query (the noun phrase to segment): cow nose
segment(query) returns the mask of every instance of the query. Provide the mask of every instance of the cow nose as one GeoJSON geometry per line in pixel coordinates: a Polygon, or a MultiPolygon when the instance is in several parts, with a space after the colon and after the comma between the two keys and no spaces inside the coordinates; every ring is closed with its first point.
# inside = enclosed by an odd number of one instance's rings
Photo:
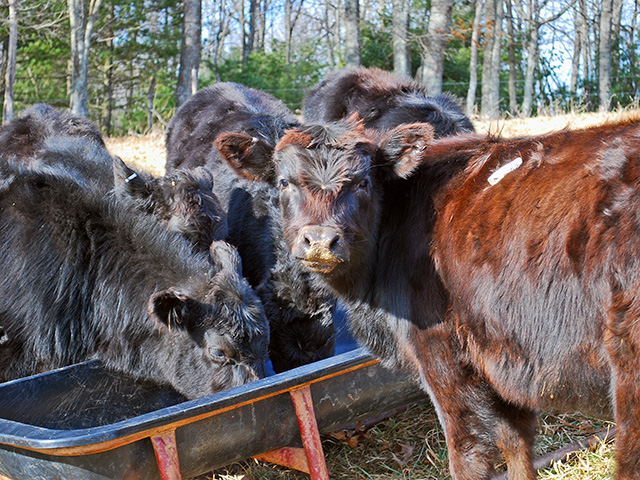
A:
{"type": "Polygon", "coordinates": [[[311,250],[317,249],[325,252],[338,253],[341,247],[341,234],[337,229],[330,227],[314,226],[306,226],[301,232],[301,239],[305,247],[311,250]]]}
{"type": "Polygon", "coordinates": [[[338,264],[349,261],[349,251],[341,231],[335,228],[313,225],[304,227],[299,233],[298,240],[296,241],[292,251],[293,256],[301,260],[308,269],[322,273],[329,273],[333,271],[338,264]]]}

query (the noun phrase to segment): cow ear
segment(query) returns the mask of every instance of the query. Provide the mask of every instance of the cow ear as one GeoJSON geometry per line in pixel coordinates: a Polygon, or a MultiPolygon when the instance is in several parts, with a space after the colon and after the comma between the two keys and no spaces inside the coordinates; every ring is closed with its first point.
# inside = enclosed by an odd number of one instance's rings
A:
{"type": "Polygon", "coordinates": [[[148,304],[148,311],[152,319],[159,324],[165,326],[171,330],[172,328],[181,329],[189,329],[193,322],[191,321],[194,316],[196,308],[196,302],[186,295],[174,288],[158,291],[151,295],[148,304]]]}
{"type": "Polygon", "coordinates": [[[275,177],[275,169],[272,159],[274,148],[270,145],[262,140],[245,134],[235,133],[227,133],[222,135],[215,141],[215,145],[224,160],[240,175],[250,180],[256,180],[269,183],[272,183],[275,177]]]}
{"type": "Polygon", "coordinates": [[[197,179],[205,190],[213,192],[215,183],[213,174],[208,168],[203,166],[199,166],[192,170],[193,178],[197,179]]]}
{"type": "Polygon", "coordinates": [[[379,146],[379,154],[381,157],[381,163],[383,166],[388,165],[391,169],[393,175],[402,178],[408,178],[417,168],[421,164],[423,151],[428,147],[434,137],[433,127],[429,124],[425,123],[416,123],[398,126],[386,134],[379,146]]]}
{"type": "Polygon", "coordinates": [[[241,259],[236,249],[231,245],[224,241],[219,240],[212,243],[209,249],[210,255],[210,259],[214,272],[217,273],[223,271],[236,273],[237,275],[242,276],[242,266],[241,259]]]}
{"type": "Polygon", "coordinates": [[[149,186],[146,180],[140,176],[137,172],[125,164],[123,160],[114,155],[113,160],[114,190],[118,195],[126,194],[135,197],[145,197],[149,196],[149,186]]]}

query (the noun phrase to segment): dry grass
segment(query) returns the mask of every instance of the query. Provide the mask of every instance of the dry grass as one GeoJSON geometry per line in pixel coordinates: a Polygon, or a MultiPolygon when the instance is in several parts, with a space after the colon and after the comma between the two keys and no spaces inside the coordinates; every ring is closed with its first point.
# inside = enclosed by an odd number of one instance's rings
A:
{"type": "MultiPolygon", "coordinates": [[[[408,479],[425,480],[448,479],[445,441],[432,406],[426,404],[413,407],[367,429],[355,429],[323,437],[323,448],[331,478],[335,480],[403,480],[408,479]]],[[[474,123],[479,133],[499,134],[507,137],[544,133],[563,128],[580,128],[631,115],[638,116],[637,111],[609,114],[586,114],[484,122],[474,118],[474,123]]],[[[614,470],[613,442],[599,444],[593,451],[584,450],[566,460],[557,462],[548,468],[539,470],[540,479],[559,480],[567,478],[582,480],[612,479],[614,470]]],[[[540,456],[575,442],[605,427],[605,423],[579,415],[543,415],[539,427],[540,434],[536,444],[536,455],[540,456]]],[[[165,155],[163,134],[157,133],[151,135],[106,139],[109,149],[128,163],[156,175],[164,174],[165,155]]],[[[307,475],[281,467],[254,460],[250,460],[216,474],[215,478],[226,480],[257,480],[262,479],[295,480],[309,480],[307,475]]]]}
{"type": "Polygon", "coordinates": [[[478,118],[472,119],[475,127],[479,133],[484,133],[499,134],[506,137],[510,137],[526,135],[542,134],[566,128],[574,129],[597,125],[605,122],[617,120],[629,117],[638,117],[640,114],[640,110],[622,110],[617,112],[607,113],[571,114],[548,117],[543,116],[531,118],[488,121],[483,121],[478,118]]]}
{"type": "MultiPolygon", "coordinates": [[[[486,133],[499,134],[506,137],[546,133],[564,128],[581,128],[621,118],[640,115],[640,110],[632,110],[605,114],[599,113],[564,115],[549,117],[540,117],[521,119],[514,119],[491,121],[483,121],[477,117],[472,119],[478,133],[486,133]]],[[[164,135],[161,131],[147,135],[107,138],[106,143],[112,153],[119,156],[127,163],[133,165],[155,175],[164,175],[165,156],[164,135]]]]}
{"type": "Polygon", "coordinates": [[[164,135],[161,133],[154,133],[149,135],[143,136],[111,137],[106,139],[107,146],[112,154],[120,156],[127,164],[141,169],[154,175],[159,176],[164,174],[165,158],[164,135]]]}
{"type": "MultiPolygon", "coordinates": [[[[350,430],[323,437],[323,448],[330,476],[334,480],[449,480],[445,440],[432,406],[426,404],[415,406],[365,431],[350,430]]],[[[541,480],[558,480],[566,478],[581,480],[612,479],[614,468],[613,443],[599,443],[593,451],[580,450],[568,460],[557,461],[549,467],[538,471],[541,480]]],[[[536,457],[553,452],[584,438],[606,427],[606,423],[580,415],[550,415],[542,415],[535,449],[536,457]]],[[[225,472],[219,472],[214,478],[222,480],[259,480],[263,479],[308,480],[308,476],[285,468],[253,460],[249,460],[240,465],[235,465],[225,472]]],[[[497,464],[498,471],[504,471],[504,465],[497,464]]]]}

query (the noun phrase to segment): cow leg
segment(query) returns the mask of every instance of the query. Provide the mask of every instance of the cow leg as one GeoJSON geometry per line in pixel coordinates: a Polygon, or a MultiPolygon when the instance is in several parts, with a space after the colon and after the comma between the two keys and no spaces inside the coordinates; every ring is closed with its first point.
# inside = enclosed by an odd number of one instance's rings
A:
{"type": "Polygon", "coordinates": [[[638,405],[640,405],[640,396],[637,390],[637,383],[633,387],[636,391],[631,391],[627,388],[631,385],[627,384],[621,385],[617,382],[615,395],[616,401],[616,407],[615,411],[616,417],[616,449],[615,447],[617,465],[616,474],[616,479],[621,480],[640,479],[640,457],[638,453],[638,445],[640,445],[640,419],[638,413],[638,405]]]}
{"type": "Polygon", "coordinates": [[[628,366],[614,365],[615,375],[615,407],[616,429],[616,457],[617,465],[616,476],[617,480],[636,479],[640,478],[640,456],[637,449],[640,444],[640,393],[639,389],[640,381],[640,366],[630,361],[628,366]]]}
{"type": "Polygon", "coordinates": [[[533,465],[533,446],[535,438],[538,416],[536,412],[526,409],[519,408],[501,401],[502,406],[498,406],[498,420],[496,428],[497,437],[496,441],[505,458],[508,470],[508,476],[509,480],[524,479],[536,479],[536,472],[533,465]]]}
{"type": "Polygon", "coordinates": [[[638,449],[640,442],[640,363],[639,359],[640,345],[640,313],[633,307],[632,302],[625,302],[623,298],[613,297],[618,302],[614,304],[614,310],[609,319],[609,324],[604,335],[606,345],[613,371],[614,379],[614,387],[616,431],[616,459],[617,463],[616,476],[617,480],[640,479],[640,456],[638,449]]]}
{"type": "Polygon", "coordinates": [[[446,437],[451,475],[454,480],[489,479],[495,473],[494,462],[499,451],[504,452],[511,480],[530,480],[536,477],[532,459],[532,452],[535,430],[536,414],[505,403],[471,364],[465,356],[453,328],[444,323],[432,328],[421,343],[421,371],[425,386],[436,406],[446,437]]]}

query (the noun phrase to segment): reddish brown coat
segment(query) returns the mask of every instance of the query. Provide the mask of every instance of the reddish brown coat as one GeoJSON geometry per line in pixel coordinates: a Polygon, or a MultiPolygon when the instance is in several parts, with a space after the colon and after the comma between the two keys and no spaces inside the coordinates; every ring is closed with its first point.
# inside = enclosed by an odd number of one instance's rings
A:
{"type": "Polygon", "coordinates": [[[315,273],[317,280],[337,293],[349,312],[352,330],[370,350],[387,362],[412,370],[434,402],[447,439],[451,474],[454,479],[488,479],[493,474],[496,454],[504,454],[511,478],[534,479],[532,448],[538,411],[552,408],[564,411],[581,410],[606,415],[613,411],[618,424],[617,455],[619,479],[640,477],[640,295],[640,121],[626,121],[592,128],[517,139],[469,136],[432,140],[430,130],[417,124],[400,127],[379,136],[352,120],[321,126],[309,126],[288,133],[277,146],[271,170],[250,165],[247,173],[279,184],[284,237],[294,256],[315,273]]]}

